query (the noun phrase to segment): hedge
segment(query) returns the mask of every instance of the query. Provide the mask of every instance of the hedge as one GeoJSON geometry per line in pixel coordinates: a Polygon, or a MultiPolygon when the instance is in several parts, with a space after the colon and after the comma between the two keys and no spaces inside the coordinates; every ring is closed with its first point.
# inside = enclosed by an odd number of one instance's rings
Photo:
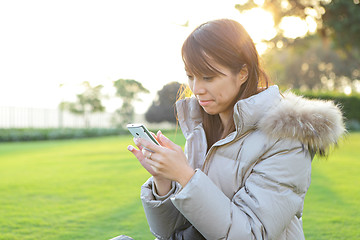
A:
{"type": "MultiPolygon", "coordinates": [[[[92,137],[116,135],[124,134],[128,134],[127,129],[109,128],[50,128],[46,129],[40,128],[15,128],[11,129],[0,129],[0,142],[19,141],[49,140],[58,139],[70,139],[92,137]]],[[[352,95],[348,96],[344,94],[334,93],[328,93],[302,92],[295,90],[293,90],[296,94],[301,95],[307,98],[314,99],[332,100],[333,101],[340,106],[344,115],[348,131],[360,131],[360,95],[352,95]]]]}
{"type": "Polygon", "coordinates": [[[127,130],[122,129],[110,128],[15,128],[11,129],[0,129],[0,142],[21,141],[51,140],[58,139],[70,139],[83,138],[104,136],[117,135],[128,133],[127,130]]]}

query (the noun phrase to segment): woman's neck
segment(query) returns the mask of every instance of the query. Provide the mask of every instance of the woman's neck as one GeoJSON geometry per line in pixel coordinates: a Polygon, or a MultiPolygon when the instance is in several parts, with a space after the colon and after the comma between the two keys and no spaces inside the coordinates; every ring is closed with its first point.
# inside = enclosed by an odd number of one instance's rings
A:
{"type": "Polygon", "coordinates": [[[229,111],[225,112],[219,113],[219,116],[224,130],[225,128],[226,130],[226,127],[229,123],[231,118],[232,120],[233,116],[233,112],[232,111],[229,111]]]}

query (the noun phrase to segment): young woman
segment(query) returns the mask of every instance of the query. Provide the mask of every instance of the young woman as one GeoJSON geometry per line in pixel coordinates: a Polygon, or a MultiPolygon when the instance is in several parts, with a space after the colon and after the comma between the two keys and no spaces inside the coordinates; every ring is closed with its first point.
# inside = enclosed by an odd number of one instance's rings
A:
{"type": "Polygon", "coordinates": [[[222,19],[205,23],[195,29],[184,42],[182,53],[189,84],[193,97],[178,101],[176,105],[179,123],[186,140],[185,151],[167,138],[159,131],[156,136],[161,147],[143,139],[135,141],[139,150],[129,145],[129,149],[152,176],[141,188],[141,197],[148,222],[152,233],[159,239],[304,239],[302,224],[302,213],[305,195],[310,185],[311,162],[315,153],[324,154],[331,145],[335,144],[344,131],[344,127],[341,112],[333,103],[301,98],[290,93],[281,95],[277,86],[268,86],[268,79],[260,66],[259,59],[254,43],[241,25],[234,20],[222,19]]]}

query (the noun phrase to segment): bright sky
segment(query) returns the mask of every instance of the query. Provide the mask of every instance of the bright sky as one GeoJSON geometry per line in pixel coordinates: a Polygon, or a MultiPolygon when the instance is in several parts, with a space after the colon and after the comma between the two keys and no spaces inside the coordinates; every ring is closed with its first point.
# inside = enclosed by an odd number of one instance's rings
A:
{"type": "MultiPolygon", "coordinates": [[[[104,93],[113,94],[112,82],[121,78],[136,79],[152,92],[149,94],[140,96],[145,100],[141,103],[136,103],[137,113],[145,112],[159,90],[167,83],[174,81],[184,82],[186,80],[180,53],[183,41],[196,26],[206,21],[221,18],[232,18],[242,23],[256,43],[262,38],[269,39],[275,35],[271,15],[259,9],[242,15],[233,7],[241,1],[231,0],[130,0],[104,0],[100,1],[84,0],[14,0],[0,2],[0,106],[18,106],[56,108],[61,100],[72,100],[77,92],[81,91],[80,83],[87,80],[93,85],[101,84],[105,86],[104,93]],[[182,27],[182,25],[189,20],[189,27],[182,27]]],[[[109,99],[105,103],[109,111],[121,106],[119,100],[109,99]]],[[[258,45],[260,51],[264,50],[264,45],[258,45]]]]}

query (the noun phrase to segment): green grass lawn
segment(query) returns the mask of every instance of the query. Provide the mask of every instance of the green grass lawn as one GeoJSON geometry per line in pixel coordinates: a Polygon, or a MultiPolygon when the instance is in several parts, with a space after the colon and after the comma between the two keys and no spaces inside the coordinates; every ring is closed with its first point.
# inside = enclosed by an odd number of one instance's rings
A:
{"type": "Polygon", "coordinates": [[[312,182],[305,199],[303,223],[306,239],[312,239],[316,240],[327,239],[360,239],[360,132],[349,134],[340,144],[339,142],[339,148],[335,149],[327,159],[314,159],[312,166],[312,182]]]}
{"type": "MultiPolygon", "coordinates": [[[[132,141],[131,136],[121,136],[76,140],[12,143],[0,143],[0,240],[23,239],[50,239],[54,240],[85,239],[105,240],[121,234],[129,235],[136,239],[154,239],[149,230],[139,197],[141,185],[145,182],[149,175],[126,148],[132,141]]],[[[359,182],[360,133],[355,133],[348,136],[327,160],[313,160],[312,184],[306,197],[303,221],[306,239],[360,239],[360,203],[359,182]]],[[[176,143],[182,145],[184,142],[179,131],[176,143]]]]}

